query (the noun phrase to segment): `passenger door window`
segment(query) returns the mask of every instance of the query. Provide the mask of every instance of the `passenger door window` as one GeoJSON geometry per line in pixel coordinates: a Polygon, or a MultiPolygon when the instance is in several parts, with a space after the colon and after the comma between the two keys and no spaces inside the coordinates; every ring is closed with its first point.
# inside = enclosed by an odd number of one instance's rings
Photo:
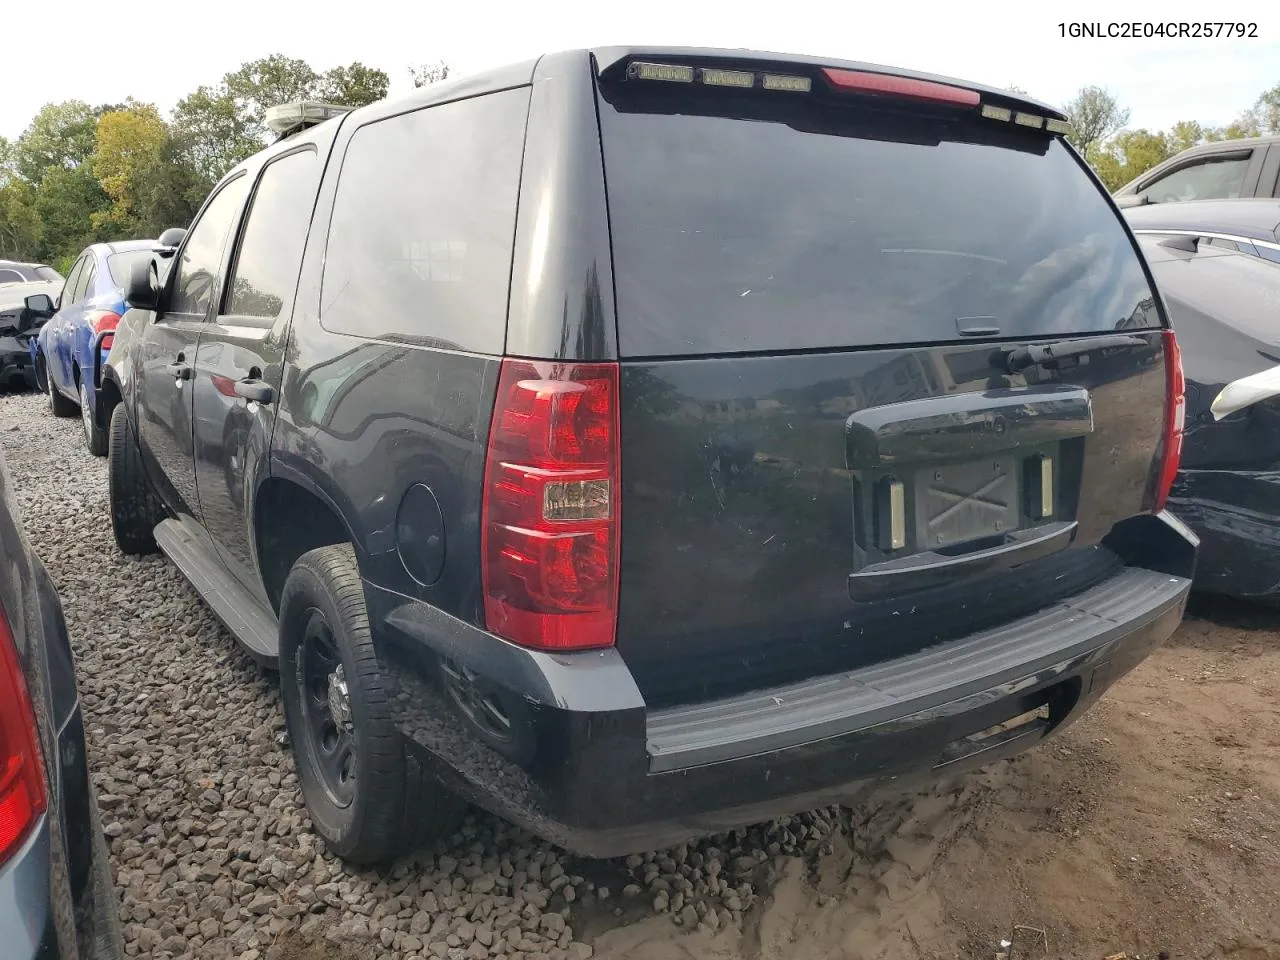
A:
{"type": "Polygon", "coordinates": [[[73,303],[80,303],[88,297],[92,290],[97,270],[96,261],[90,258],[86,260],[86,264],[79,277],[73,296],[73,303]]]}
{"type": "Polygon", "coordinates": [[[7,269],[0,269],[0,284],[9,283],[24,282],[25,280],[22,274],[16,271],[7,269]]]}
{"type": "Polygon", "coordinates": [[[174,270],[168,313],[206,317],[216,287],[228,236],[242,209],[248,188],[248,177],[241,176],[227,184],[209,203],[188,234],[174,270]]]}
{"type": "Polygon", "coordinates": [[[254,194],[235,258],[222,313],[267,327],[292,305],[318,185],[320,166],[315,150],[308,149],[287,155],[269,164],[262,174],[254,194]]]}
{"type": "Polygon", "coordinates": [[[487,353],[503,351],[517,200],[529,95],[526,89],[500,92],[428,108],[370,123],[355,131],[345,152],[329,227],[322,281],[320,321],[329,330],[358,336],[487,353]]]}
{"type": "Polygon", "coordinates": [[[86,258],[83,254],[76,262],[68,274],[58,298],[57,307],[69,306],[74,301],[74,293],[86,264],[86,258]]]}
{"type": "Polygon", "coordinates": [[[1143,190],[1149,201],[1154,203],[1209,199],[1237,198],[1243,195],[1245,178],[1251,162],[1251,155],[1233,155],[1219,158],[1209,157],[1200,162],[1183,167],[1155,181],[1143,190]]]}

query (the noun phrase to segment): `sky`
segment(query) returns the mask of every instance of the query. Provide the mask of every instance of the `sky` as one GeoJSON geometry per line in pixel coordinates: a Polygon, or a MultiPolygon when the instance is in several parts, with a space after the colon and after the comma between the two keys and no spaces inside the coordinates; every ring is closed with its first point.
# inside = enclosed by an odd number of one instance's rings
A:
{"type": "Polygon", "coordinates": [[[129,5],[105,16],[102,0],[64,0],[57,5],[56,25],[5,46],[5,81],[0,98],[0,136],[15,138],[44,103],[75,99],[95,104],[134,98],[167,109],[200,84],[212,84],[244,62],[276,52],[303,59],[320,71],[356,60],[385,70],[392,79],[392,94],[410,87],[409,66],[444,60],[456,76],[567,48],[613,44],[693,45],[759,49],[864,61],[932,72],[1002,87],[1015,84],[1041,100],[1060,106],[1086,83],[1108,87],[1131,111],[1130,128],[1165,129],[1182,118],[1222,126],[1253,104],[1260,92],[1280,84],[1280,3],[1252,0],[1213,4],[1167,0],[1160,4],[1089,0],[1043,4],[1031,2],[948,3],[811,0],[807,3],[709,0],[488,0],[484,3],[371,0],[285,4],[256,0],[129,5]],[[1062,36],[1061,22],[1151,21],[1155,7],[1166,24],[1228,16],[1258,26],[1256,39],[1080,39],[1062,36]]]}

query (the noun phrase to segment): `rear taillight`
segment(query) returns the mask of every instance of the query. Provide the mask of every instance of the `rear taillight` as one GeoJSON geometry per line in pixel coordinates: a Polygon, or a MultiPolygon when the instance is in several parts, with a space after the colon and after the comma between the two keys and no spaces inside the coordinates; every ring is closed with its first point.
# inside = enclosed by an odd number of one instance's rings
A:
{"type": "MultiPolygon", "coordinates": [[[[122,317],[114,311],[96,310],[90,311],[87,318],[95,334],[100,334],[105,331],[110,330],[115,331],[122,317]]],[[[109,336],[103,338],[101,345],[102,349],[108,349],[112,345],[113,337],[109,336]]]]}
{"type": "Polygon", "coordinates": [[[4,611],[0,609],[0,863],[4,863],[19,849],[46,808],[46,797],[44,775],[34,715],[12,634],[4,611]]]}
{"type": "Polygon", "coordinates": [[[830,84],[836,89],[875,95],[880,95],[967,107],[976,107],[979,103],[980,97],[977,91],[940,83],[884,74],[833,68],[824,68],[822,72],[830,84]]]}
{"type": "Polygon", "coordinates": [[[1185,417],[1185,382],[1179,347],[1173,330],[1165,330],[1163,333],[1167,388],[1164,428],[1153,510],[1157,512],[1164,509],[1180,465],[1185,417]]]}
{"type": "Polygon", "coordinates": [[[502,362],[487,451],[482,523],[483,584],[486,625],[490,631],[521,645],[544,650],[572,650],[606,647],[614,643],[617,607],[619,551],[619,367],[612,363],[578,364],[506,359],[502,362]]]}

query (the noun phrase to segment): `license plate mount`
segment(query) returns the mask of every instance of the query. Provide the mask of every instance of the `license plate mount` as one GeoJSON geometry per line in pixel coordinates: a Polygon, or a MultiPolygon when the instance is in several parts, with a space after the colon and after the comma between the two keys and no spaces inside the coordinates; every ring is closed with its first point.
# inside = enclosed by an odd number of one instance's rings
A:
{"type": "Polygon", "coordinates": [[[1010,454],[998,454],[984,458],[921,468],[914,476],[915,529],[918,542],[917,549],[935,551],[972,541],[1004,536],[1018,529],[1022,519],[1020,461],[1010,454]]]}

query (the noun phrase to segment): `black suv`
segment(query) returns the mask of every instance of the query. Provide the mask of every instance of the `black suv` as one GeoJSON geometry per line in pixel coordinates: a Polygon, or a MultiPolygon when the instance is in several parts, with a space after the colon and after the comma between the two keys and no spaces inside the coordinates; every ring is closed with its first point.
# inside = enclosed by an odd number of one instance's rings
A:
{"type": "Polygon", "coordinates": [[[641,850],[1012,754],[1072,719],[1178,626],[1194,567],[1195,537],[1162,510],[1180,451],[1182,395],[1177,346],[1133,239],[1103,188],[1063,140],[1063,116],[1007,92],[863,65],[730,51],[607,49],[562,53],[367,106],[289,136],[233,170],[211,195],[164,274],[138,269],[106,369],[113,530],[124,552],[165,551],[251,653],[278,668],[300,778],[316,829],[340,856],[377,862],[454,825],[466,799],[577,852],[602,856],[641,850]]]}

